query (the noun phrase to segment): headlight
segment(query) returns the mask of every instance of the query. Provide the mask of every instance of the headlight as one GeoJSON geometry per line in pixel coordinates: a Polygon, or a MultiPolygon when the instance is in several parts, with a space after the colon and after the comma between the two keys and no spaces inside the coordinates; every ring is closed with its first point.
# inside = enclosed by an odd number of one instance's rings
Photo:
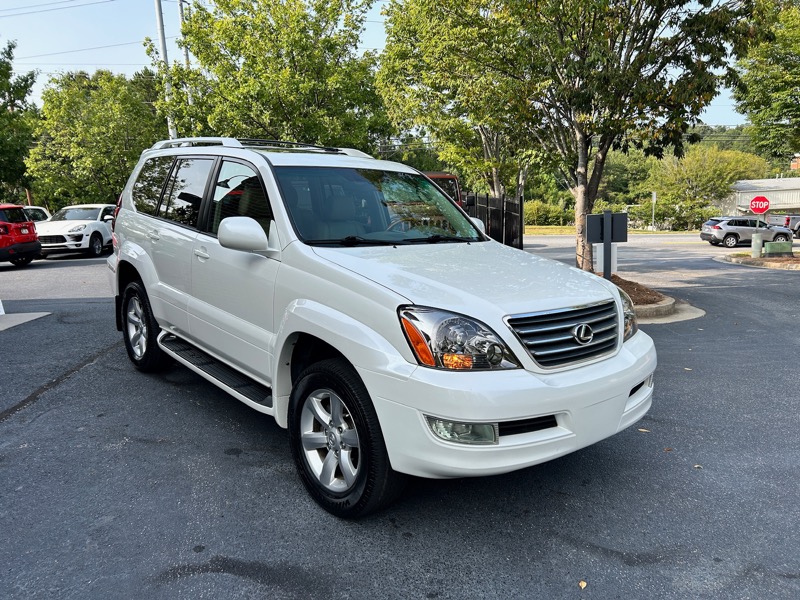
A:
{"type": "Polygon", "coordinates": [[[432,308],[409,306],[401,306],[398,310],[399,318],[408,341],[420,365],[447,370],[487,370],[520,368],[519,362],[503,342],[490,328],[478,321],[462,315],[432,308]]]}
{"type": "Polygon", "coordinates": [[[638,325],[633,302],[626,292],[619,288],[618,287],[623,306],[624,328],[623,342],[629,340],[638,330],[638,325]]]}
{"type": "Polygon", "coordinates": [[[86,224],[82,224],[74,227],[67,231],[70,233],[73,233],[82,231],[86,228],[86,224]]]}

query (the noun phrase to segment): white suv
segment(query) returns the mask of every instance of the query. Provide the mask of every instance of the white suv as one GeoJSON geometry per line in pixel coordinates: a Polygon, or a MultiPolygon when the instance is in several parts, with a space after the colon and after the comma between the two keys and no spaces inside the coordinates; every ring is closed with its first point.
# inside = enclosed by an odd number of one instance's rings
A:
{"type": "Polygon", "coordinates": [[[380,508],[396,497],[406,475],[443,478],[500,474],[550,460],[609,437],[639,420],[651,406],[656,355],[652,340],[638,329],[631,300],[612,284],[591,274],[498,244],[420,172],[401,164],[376,160],[356,150],[226,138],[196,138],[160,142],[142,155],[121,196],[114,228],[114,251],[108,262],[117,305],[117,322],[133,365],[145,372],[162,368],[174,359],[288,429],[291,450],[303,483],[317,502],[332,514],[351,518],[380,508]]]}

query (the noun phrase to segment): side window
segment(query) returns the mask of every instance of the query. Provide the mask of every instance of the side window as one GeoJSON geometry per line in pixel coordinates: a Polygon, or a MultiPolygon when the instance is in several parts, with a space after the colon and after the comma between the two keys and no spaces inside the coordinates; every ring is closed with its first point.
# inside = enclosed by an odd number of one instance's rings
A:
{"type": "Polygon", "coordinates": [[[244,216],[253,218],[260,224],[267,234],[273,214],[267,197],[255,170],[246,164],[225,160],[222,164],[215,183],[208,227],[210,233],[216,235],[222,220],[232,216],[244,216]]]}
{"type": "Polygon", "coordinates": [[[213,160],[206,158],[184,158],[179,160],[168,183],[166,192],[158,210],[157,216],[190,227],[196,226],[202,200],[209,175],[213,165],[213,160]]]}
{"type": "Polygon", "coordinates": [[[137,211],[155,216],[161,195],[162,189],[173,162],[173,158],[168,156],[151,158],[146,161],[132,189],[132,197],[137,211]]]}

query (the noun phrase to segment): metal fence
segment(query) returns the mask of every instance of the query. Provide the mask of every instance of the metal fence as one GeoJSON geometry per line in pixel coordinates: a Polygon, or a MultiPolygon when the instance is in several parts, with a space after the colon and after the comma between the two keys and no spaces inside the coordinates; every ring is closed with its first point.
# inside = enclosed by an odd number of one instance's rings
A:
{"type": "Polygon", "coordinates": [[[487,234],[493,239],[506,245],[519,249],[523,249],[523,204],[520,198],[513,198],[504,196],[500,198],[496,198],[485,195],[468,194],[466,200],[466,210],[469,215],[482,220],[485,225],[487,234]]]}

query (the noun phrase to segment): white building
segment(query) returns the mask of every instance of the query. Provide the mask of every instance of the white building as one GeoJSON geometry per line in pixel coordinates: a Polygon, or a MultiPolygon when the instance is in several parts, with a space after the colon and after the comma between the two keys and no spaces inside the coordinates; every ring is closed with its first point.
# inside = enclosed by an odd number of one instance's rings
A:
{"type": "Polygon", "coordinates": [[[766,197],[770,203],[769,213],[779,212],[800,213],[800,178],[788,178],[749,180],[740,180],[733,185],[734,193],[720,208],[724,210],[726,214],[739,214],[751,212],[749,206],[752,199],[758,196],[766,197]]]}

